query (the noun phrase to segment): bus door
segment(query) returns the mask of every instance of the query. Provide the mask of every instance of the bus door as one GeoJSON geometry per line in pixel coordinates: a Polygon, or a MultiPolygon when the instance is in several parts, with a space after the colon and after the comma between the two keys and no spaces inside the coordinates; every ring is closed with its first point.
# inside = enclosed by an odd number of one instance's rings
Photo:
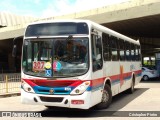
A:
{"type": "Polygon", "coordinates": [[[101,36],[99,35],[92,34],[91,37],[92,51],[91,49],[92,63],[92,81],[93,79],[92,84],[92,94],[93,100],[92,98],[93,102],[92,100],[93,103],[91,104],[97,104],[97,102],[100,102],[102,97],[101,95],[102,93],[100,92],[102,88],[103,90],[103,68],[102,70],[103,66],[102,53],[102,45],[101,36]],[[98,94],[98,98],[97,96],[98,94]]]}

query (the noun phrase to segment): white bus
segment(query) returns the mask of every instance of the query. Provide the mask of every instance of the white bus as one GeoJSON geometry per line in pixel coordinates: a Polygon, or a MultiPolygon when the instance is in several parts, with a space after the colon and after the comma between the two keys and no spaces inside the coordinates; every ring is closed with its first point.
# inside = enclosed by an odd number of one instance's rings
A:
{"type": "Polygon", "coordinates": [[[38,22],[28,25],[25,32],[23,44],[22,65],[22,73],[21,98],[21,102],[27,104],[43,105],[49,107],[54,106],[71,108],[88,109],[96,105],[97,108],[102,109],[106,108],[110,105],[113,96],[123,91],[128,90],[131,94],[134,90],[134,86],[141,81],[141,68],[140,45],[139,41],[137,41],[118,33],[108,28],[102,26],[93,22],[86,20],[58,20],[56,21],[38,22]]]}

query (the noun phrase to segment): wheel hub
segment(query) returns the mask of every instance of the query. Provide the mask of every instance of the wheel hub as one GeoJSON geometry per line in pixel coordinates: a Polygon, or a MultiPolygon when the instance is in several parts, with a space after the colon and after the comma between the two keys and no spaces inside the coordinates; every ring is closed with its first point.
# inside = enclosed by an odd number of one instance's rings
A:
{"type": "Polygon", "coordinates": [[[109,95],[107,91],[105,90],[104,89],[102,96],[102,102],[107,102],[109,99],[109,95]]]}

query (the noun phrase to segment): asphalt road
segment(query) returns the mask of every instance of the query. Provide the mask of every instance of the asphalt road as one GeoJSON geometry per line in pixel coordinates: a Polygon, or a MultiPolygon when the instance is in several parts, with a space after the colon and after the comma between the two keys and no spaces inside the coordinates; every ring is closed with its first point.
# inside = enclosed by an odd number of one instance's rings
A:
{"type": "Polygon", "coordinates": [[[102,120],[107,119],[112,120],[122,120],[120,119],[126,120],[131,119],[135,120],[140,119],[144,120],[151,119],[156,120],[160,119],[160,84],[160,80],[152,80],[148,81],[143,81],[137,85],[134,93],[133,94],[129,94],[125,92],[122,93],[113,97],[113,99],[112,103],[108,109],[102,110],[96,110],[93,108],[90,110],[81,110],[71,109],[59,108],[49,109],[43,106],[35,105],[25,105],[20,103],[20,96],[15,97],[1,98],[0,99],[0,109],[1,113],[0,114],[5,111],[13,111],[12,114],[14,114],[14,117],[10,118],[11,117],[1,117],[1,118],[6,120],[6,119],[10,120],[11,119],[17,120],[22,118],[23,117],[17,117],[13,112],[18,111],[18,113],[22,114],[26,112],[26,111],[31,112],[31,114],[36,111],[40,117],[42,116],[42,118],[37,118],[33,117],[35,115],[33,115],[29,118],[23,118],[24,119],[57,119],[95,119],[102,120]],[[143,116],[144,117],[139,117],[139,116],[143,116]]]}

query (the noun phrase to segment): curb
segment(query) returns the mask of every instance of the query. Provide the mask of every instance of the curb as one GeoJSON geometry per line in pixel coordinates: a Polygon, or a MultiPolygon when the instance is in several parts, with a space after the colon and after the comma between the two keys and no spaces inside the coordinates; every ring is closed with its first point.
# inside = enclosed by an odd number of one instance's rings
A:
{"type": "Polygon", "coordinates": [[[7,93],[5,94],[0,94],[0,98],[10,97],[19,96],[22,94],[20,93],[7,93]]]}

